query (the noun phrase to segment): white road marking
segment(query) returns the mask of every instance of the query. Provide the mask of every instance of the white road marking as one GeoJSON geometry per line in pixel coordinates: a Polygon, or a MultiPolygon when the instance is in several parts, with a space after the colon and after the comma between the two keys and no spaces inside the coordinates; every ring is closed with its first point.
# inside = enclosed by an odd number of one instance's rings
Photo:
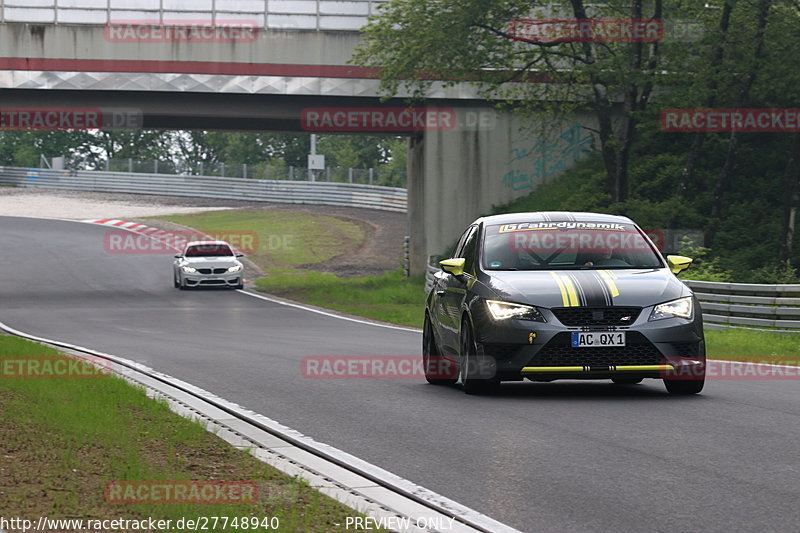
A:
{"type": "Polygon", "coordinates": [[[422,333],[421,329],[374,322],[346,316],[310,307],[297,303],[278,299],[244,290],[237,290],[237,292],[256,298],[287,306],[296,308],[330,317],[353,322],[372,326],[411,332],[418,333],[422,333]]]}

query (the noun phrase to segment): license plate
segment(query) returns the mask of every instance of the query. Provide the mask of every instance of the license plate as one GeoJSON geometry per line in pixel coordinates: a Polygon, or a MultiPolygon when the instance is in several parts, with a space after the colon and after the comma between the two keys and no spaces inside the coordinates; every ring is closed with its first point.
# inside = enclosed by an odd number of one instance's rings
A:
{"type": "Polygon", "coordinates": [[[622,347],[626,346],[626,334],[623,332],[573,332],[571,346],[575,348],[592,347],[622,347]]]}

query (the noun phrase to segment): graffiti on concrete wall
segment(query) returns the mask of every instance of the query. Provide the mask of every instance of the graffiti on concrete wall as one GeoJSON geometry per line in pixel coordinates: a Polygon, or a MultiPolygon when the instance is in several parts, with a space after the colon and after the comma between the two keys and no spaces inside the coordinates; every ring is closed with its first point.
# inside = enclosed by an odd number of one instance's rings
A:
{"type": "Polygon", "coordinates": [[[586,132],[580,124],[576,123],[564,130],[555,140],[539,140],[532,144],[512,146],[510,150],[510,158],[507,164],[510,169],[503,175],[502,180],[505,186],[515,191],[519,191],[527,189],[533,190],[537,186],[550,180],[575,164],[593,151],[594,141],[594,135],[590,132],[586,132]]]}

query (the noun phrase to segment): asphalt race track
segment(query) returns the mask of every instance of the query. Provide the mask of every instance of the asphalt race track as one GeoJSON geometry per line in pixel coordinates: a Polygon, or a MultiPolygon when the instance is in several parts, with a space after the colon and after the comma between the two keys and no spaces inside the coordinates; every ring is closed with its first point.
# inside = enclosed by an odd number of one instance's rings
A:
{"type": "Polygon", "coordinates": [[[800,515],[800,384],[796,381],[715,380],[697,397],[670,397],[660,381],[650,380],[639,386],[620,387],[607,382],[516,383],[504,385],[498,397],[466,397],[458,387],[435,387],[414,379],[323,380],[303,378],[300,369],[305,356],[375,356],[420,354],[420,333],[360,324],[273,303],[228,290],[180,291],[172,287],[170,255],[110,255],[103,250],[104,227],[63,221],[0,217],[0,321],[24,332],[76,344],[128,358],[194,384],[525,531],[796,531],[800,515]]]}

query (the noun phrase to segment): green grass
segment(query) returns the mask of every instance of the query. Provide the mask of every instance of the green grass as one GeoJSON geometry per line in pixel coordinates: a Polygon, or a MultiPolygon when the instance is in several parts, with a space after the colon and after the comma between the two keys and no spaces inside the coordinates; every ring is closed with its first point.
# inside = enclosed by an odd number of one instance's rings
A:
{"type": "Polygon", "coordinates": [[[258,235],[263,249],[249,256],[267,275],[255,281],[255,288],[260,291],[377,320],[417,327],[422,325],[425,296],[423,277],[405,278],[400,270],[380,275],[343,279],[331,273],[311,270],[315,264],[322,264],[336,256],[357,250],[364,242],[367,233],[359,223],[330,216],[285,210],[263,211],[237,210],[162,217],[158,218],[207,232],[253,232],[258,235]],[[270,240],[291,243],[286,246],[270,247],[270,240]]]}
{"type": "Polygon", "coordinates": [[[310,271],[276,273],[255,281],[255,285],[258,290],[328,308],[377,320],[415,327],[422,327],[425,299],[424,278],[420,277],[407,278],[399,270],[385,274],[348,279],[341,279],[330,273],[310,271]]]}
{"type": "Polygon", "coordinates": [[[156,218],[179,224],[213,234],[219,233],[248,236],[251,232],[257,234],[256,253],[248,253],[248,258],[265,270],[287,270],[298,266],[323,263],[338,255],[357,250],[365,241],[366,231],[362,225],[356,222],[331,216],[306,212],[279,210],[234,210],[216,211],[194,214],[165,216],[156,218]]]}
{"type": "MultiPolygon", "coordinates": [[[[303,482],[285,475],[209,433],[199,424],[172,413],[165,402],[153,401],[143,391],[113,376],[78,379],[41,378],[37,379],[9,378],[7,371],[0,381],[0,410],[3,414],[3,423],[0,427],[0,454],[3,458],[0,481],[0,501],[5,515],[29,518],[41,515],[53,518],[152,518],[177,520],[182,517],[213,516],[229,517],[256,516],[278,516],[281,524],[280,531],[330,531],[356,512],[322,495],[303,482]],[[104,497],[104,488],[110,480],[134,481],[207,480],[251,481],[259,487],[259,501],[249,504],[144,504],[128,505],[108,503],[104,497]]],[[[0,336],[0,363],[13,359],[58,355],[52,349],[14,337],[0,336]]]]}
{"type": "Polygon", "coordinates": [[[705,330],[708,357],[718,359],[740,361],[766,362],[780,364],[796,365],[800,364],[800,334],[766,332],[732,328],[724,330],[705,330]]]}

